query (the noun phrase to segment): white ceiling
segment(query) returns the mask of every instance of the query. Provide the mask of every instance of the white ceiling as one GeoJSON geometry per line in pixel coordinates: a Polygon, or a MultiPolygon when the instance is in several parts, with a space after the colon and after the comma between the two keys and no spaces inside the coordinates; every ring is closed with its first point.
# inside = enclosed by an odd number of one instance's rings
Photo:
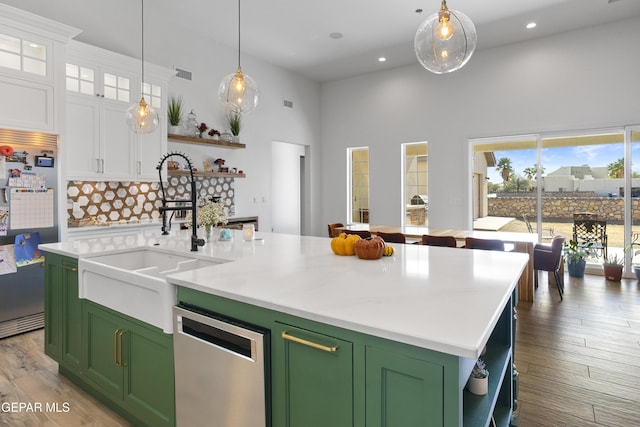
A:
{"type": "MultiPolygon", "coordinates": [[[[417,28],[424,19],[440,7],[440,0],[242,0],[242,54],[248,54],[322,82],[414,63],[413,40],[417,28]],[[328,37],[333,32],[343,33],[344,37],[338,40],[328,37]],[[388,60],[384,64],[377,61],[378,56],[385,56],[388,60]],[[421,15],[414,12],[420,8],[425,9],[421,15]]],[[[478,33],[478,50],[615,21],[640,15],[640,0],[448,0],[448,7],[466,13],[476,25],[478,33]],[[526,31],[525,26],[530,20],[538,23],[535,29],[526,31]]],[[[165,55],[163,48],[169,39],[185,38],[181,45],[193,45],[195,54],[204,53],[217,43],[237,49],[237,0],[146,0],[145,5],[145,46],[147,59],[165,55]]],[[[140,58],[140,2],[132,0],[0,0],[0,2],[82,29],[79,40],[131,56],[140,58]]]]}

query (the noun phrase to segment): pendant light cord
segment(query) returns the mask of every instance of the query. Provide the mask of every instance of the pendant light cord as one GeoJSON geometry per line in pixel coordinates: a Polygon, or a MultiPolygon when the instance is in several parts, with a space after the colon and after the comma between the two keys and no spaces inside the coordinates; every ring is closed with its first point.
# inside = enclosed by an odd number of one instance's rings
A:
{"type": "Polygon", "coordinates": [[[144,55],[144,0],[141,0],[141,34],[142,32],[141,40],[142,44],[141,48],[142,70],[142,86],[141,90],[143,90],[144,86],[144,77],[145,72],[144,55]]]}
{"type": "Polygon", "coordinates": [[[240,45],[241,23],[240,19],[241,15],[241,9],[240,11],[241,4],[241,0],[238,0],[238,68],[240,68],[240,45]]]}

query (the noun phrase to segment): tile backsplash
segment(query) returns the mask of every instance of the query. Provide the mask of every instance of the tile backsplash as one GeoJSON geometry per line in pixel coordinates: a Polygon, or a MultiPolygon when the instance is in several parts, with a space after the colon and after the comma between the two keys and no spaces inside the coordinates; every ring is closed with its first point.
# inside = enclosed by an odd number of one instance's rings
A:
{"type": "MultiPolygon", "coordinates": [[[[162,205],[162,193],[159,182],[126,182],[112,181],[106,182],[84,181],[68,181],[67,186],[67,219],[70,226],[90,225],[100,223],[119,222],[123,223],[156,220],[161,218],[158,208],[162,205]]],[[[215,196],[224,199],[229,215],[233,215],[235,210],[234,199],[235,194],[234,185],[234,178],[222,177],[196,177],[196,188],[199,197],[215,196]]],[[[169,181],[165,187],[167,199],[190,199],[191,188],[188,177],[184,176],[169,177],[169,181]]]]}

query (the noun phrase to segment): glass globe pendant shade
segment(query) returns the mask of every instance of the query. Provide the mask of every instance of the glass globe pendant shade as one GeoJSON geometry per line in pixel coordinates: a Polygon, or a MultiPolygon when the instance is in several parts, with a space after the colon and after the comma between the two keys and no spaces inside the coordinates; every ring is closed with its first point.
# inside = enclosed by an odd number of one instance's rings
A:
{"type": "Polygon", "coordinates": [[[258,106],[259,94],[257,83],[248,75],[243,73],[239,66],[235,73],[227,75],[220,84],[218,91],[218,96],[227,111],[238,113],[247,113],[254,110],[258,106]]]}
{"type": "Polygon", "coordinates": [[[139,103],[135,103],[128,108],[126,113],[126,117],[128,125],[133,131],[139,134],[144,134],[153,132],[157,127],[159,123],[158,114],[151,106],[147,104],[143,96],[139,103]]]}
{"type": "Polygon", "coordinates": [[[441,10],[431,15],[421,24],[416,33],[414,43],[415,52],[418,60],[423,67],[436,74],[443,74],[458,70],[467,63],[476,49],[477,41],[477,33],[473,22],[461,12],[447,8],[445,0],[443,0],[441,10]]]}

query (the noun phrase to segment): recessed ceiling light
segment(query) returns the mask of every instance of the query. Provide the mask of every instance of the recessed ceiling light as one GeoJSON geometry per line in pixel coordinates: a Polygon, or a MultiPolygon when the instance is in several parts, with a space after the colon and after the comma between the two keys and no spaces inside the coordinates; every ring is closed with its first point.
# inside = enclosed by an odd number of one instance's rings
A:
{"type": "Polygon", "coordinates": [[[531,22],[526,25],[527,30],[528,29],[532,29],[536,27],[538,25],[534,22],[531,22]]]}
{"type": "Polygon", "coordinates": [[[329,34],[329,37],[333,39],[339,39],[343,38],[344,35],[342,33],[338,32],[333,32],[329,34]]]}
{"type": "Polygon", "coordinates": [[[380,62],[384,62],[386,61],[386,57],[379,57],[378,60],[380,62]]]}

